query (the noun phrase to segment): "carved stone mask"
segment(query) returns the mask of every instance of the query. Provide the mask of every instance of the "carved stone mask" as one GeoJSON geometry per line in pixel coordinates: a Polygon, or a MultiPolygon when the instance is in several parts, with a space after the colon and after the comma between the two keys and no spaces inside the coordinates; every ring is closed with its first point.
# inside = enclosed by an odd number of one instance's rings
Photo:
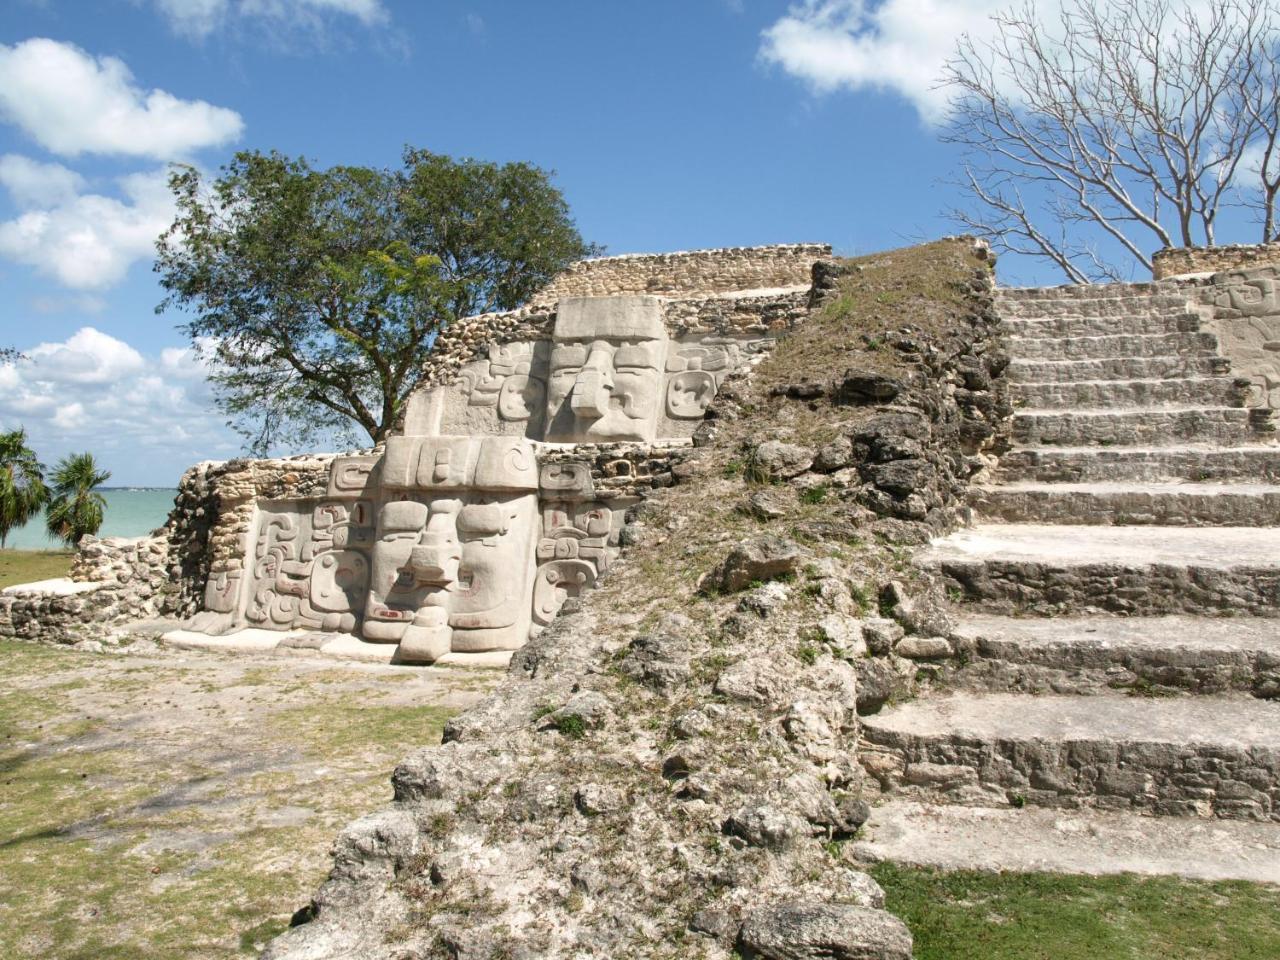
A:
{"type": "Polygon", "coordinates": [[[663,374],[668,343],[659,300],[653,297],[568,298],[558,302],[547,392],[546,440],[557,442],[654,441],[662,396],[663,374]]]}
{"type": "Polygon", "coordinates": [[[384,463],[384,486],[402,499],[389,501],[380,510],[363,631],[366,639],[401,643],[404,659],[434,659],[446,652],[513,649],[524,643],[529,627],[532,592],[532,556],[537,531],[536,464],[526,441],[510,438],[448,438],[391,438],[384,463]]]}

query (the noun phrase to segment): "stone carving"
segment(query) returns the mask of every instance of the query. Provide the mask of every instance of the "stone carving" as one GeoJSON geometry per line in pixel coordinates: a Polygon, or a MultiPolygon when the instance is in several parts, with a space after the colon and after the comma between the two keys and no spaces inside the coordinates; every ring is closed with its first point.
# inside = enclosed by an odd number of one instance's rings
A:
{"type": "Polygon", "coordinates": [[[1274,276],[1273,270],[1228,275],[1226,287],[1215,295],[1215,329],[1223,354],[1231,360],[1232,372],[1252,383],[1247,406],[1280,410],[1280,282],[1274,276]]]}
{"type": "Polygon", "coordinates": [[[244,618],[253,625],[274,629],[305,628],[350,631],[355,628],[369,583],[369,563],[366,551],[373,545],[372,511],[370,502],[323,501],[308,511],[302,504],[287,502],[260,507],[251,574],[251,586],[244,618]]]}
{"type": "Polygon", "coordinates": [[[366,640],[399,643],[401,660],[432,662],[447,653],[516,649],[528,638],[531,614],[532,551],[537,531],[537,463],[531,446],[523,439],[499,437],[390,438],[383,465],[384,492],[392,497],[380,510],[363,630],[366,640]]]}
{"type": "Polygon", "coordinates": [[[364,495],[373,483],[373,474],[378,462],[377,456],[368,456],[336,457],[330,468],[328,488],[328,497],[356,497],[364,495]]]}
{"type": "Polygon", "coordinates": [[[666,365],[669,375],[666,392],[667,415],[673,419],[686,420],[699,420],[703,418],[723,379],[740,361],[740,346],[736,341],[724,339],[710,339],[698,344],[680,345],[672,351],[666,365]]]}
{"type": "Polygon", "coordinates": [[[559,302],[553,337],[546,405],[546,440],[560,442],[654,441],[668,340],[662,318],[660,301],[656,297],[631,296],[604,298],[571,298],[559,302]]]}
{"type": "Polygon", "coordinates": [[[538,567],[533,596],[533,619],[540,625],[549,624],[566,599],[593,585],[608,570],[610,541],[613,530],[613,510],[601,503],[553,503],[546,504],[543,513],[544,536],[538,542],[537,553],[538,567]]]}
{"type": "Polygon", "coordinates": [[[566,499],[590,499],[594,494],[594,486],[591,474],[590,464],[583,461],[567,461],[543,464],[539,474],[539,489],[544,497],[566,499]]]}
{"type": "Polygon", "coordinates": [[[235,613],[241,586],[241,570],[221,570],[211,572],[205,588],[204,606],[206,610],[218,613],[235,613]]]}
{"type": "Polygon", "coordinates": [[[491,343],[484,358],[462,364],[453,386],[433,388],[414,401],[405,422],[411,433],[389,437],[382,453],[334,457],[320,497],[259,502],[244,514],[245,567],[220,569],[206,585],[205,610],[192,624],[214,631],[249,625],[282,630],[297,628],[359,632],[368,642],[396,644],[399,661],[432,662],[447,654],[515,649],[553,619],[565,601],[599,582],[619,548],[624,510],[637,500],[626,483],[640,461],[621,451],[578,459],[550,450],[540,465],[534,440],[570,444],[643,443],[690,434],[727,375],[760,343],[716,337],[674,342],[667,333],[661,299],[638,295],[561,300],[550,339],[491,343]]]}

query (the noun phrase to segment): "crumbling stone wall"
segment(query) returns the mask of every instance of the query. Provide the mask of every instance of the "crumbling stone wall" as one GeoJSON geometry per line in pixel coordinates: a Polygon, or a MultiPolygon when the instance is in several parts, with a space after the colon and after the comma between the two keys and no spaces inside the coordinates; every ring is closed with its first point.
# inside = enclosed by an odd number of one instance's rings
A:
{"type": "Polygon", "coordinates": [[[163,534],[136,538],[98,538],[87,535],[82,541],[69,578],[76,586],[42,592],[28,591],[0,593],[0,635],[53,643],[69,643],[100,639],[110,634],[112,627],[157,616],[165,605],[168,585],[168,544],[163,534]]]}
{"type": "Polygon", "coordinates": [[[1167,248],[1156,252],[1153,256],[1153,279],[1158,280],[1190,273],[1212,273],[1268,264],[1280,263],[1280,243],[1251,245],[1242,244],[1207,247],[1167,248]]]}
{"type": "Polygon", "coordinates": [[[754,247],[736,247],[683,252],[613,256],[581,261],[569,267],[533,298],[534,305],[552,306],[559,298],[574,296],[605,296],[623,294],[649,294],[673,297],[705,296],[712,293],[809,285],[809,271],[814,261],[831,257],[831,247],[825,244],[785,244],[754,247]]]}

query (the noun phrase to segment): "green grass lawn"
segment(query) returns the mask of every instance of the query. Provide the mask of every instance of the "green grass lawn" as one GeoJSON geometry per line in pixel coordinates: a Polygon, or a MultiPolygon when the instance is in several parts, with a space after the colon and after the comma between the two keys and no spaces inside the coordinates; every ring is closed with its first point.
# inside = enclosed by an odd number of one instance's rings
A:
{"type": "Polygon", "coordinates": [[[67,576],[70,570],[74,555],[74,551],[52,550],[25,550],[3,549],[0,553],[0,588],[16,584],[67,576]]]}
{"type": "Polygon", "coordinates": [[[1273,960],[1280,957],[1280,887],[1238,882],[1208,882],[1129,875],[1085,877],[1050,874],[1004,874],[970,871],[946,872],[880,863],[870,871],[886,891],[888,908],[908,924],[915,939],[915,960],[1146,960],[1153,957],[1169,960],[1273,960]]]}

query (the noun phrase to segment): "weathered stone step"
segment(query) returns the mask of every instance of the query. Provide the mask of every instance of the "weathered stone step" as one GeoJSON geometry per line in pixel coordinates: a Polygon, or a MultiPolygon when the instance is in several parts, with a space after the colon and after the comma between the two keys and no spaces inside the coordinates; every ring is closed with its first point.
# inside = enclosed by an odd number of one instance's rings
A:
{"type": "Polygon", "coordinates": [[[961,692],[903,703],[862,719],[861,762],[885,789],[924,799],[980,804],[1039,805],[1131,810],[1168,815],[1280,821],[1280,702],[1225,696],[1151,698],[1112,694],[1084,697],[961,692]]]}
{"type": "Polygon", "coordinates": [[[1014,400],[1033,408],[1078,407],[1120,407],[1169,405],[1201,405],[1211,407],[1239,407],[1244,405],[1248,390],[1247,381],[1238,382],[1234,377],[1210,377],[1032,383],[1014,384],[1014,400]]]}
{"type": "Polygon", "coordinates": [[[1280,444],[1263,444],[1227,448],[1190,444],[1177,446],[1131,447],[1017,447],[1001,457],[995,478],[1002,481],[1085,482],[1103,480],[1131,480],[1250,481],[1280,483],[1280,444]]]}
{"type": "Polygon", "coordinates": [[[1095,287],[1077,292],[1058,290],[1026,291],[1001,290],[997,294],[996,303],[1001,314],[1013,316],[1088,315],[1162,310],[1171,312],[1188,309],[1188,297],[1180,291],[1165,289],[1109,287],[1105,290],[1095,287]]]}
{"type": "Polygon", "coordinates": [[[1085,360],[1029,360],[1013,358],[1007,369],[1007,375],[1011,381],[1018,383],[1035,383],[1178,378],[1222,376],[1230,372],[1230,361],[1220,357],[1198,356],[1168,356],[1164,357],[1120,358],[1085,360]]]}
{"type": "Polygon", "coordinates": [[[1267,484],[1168,483],[1124,481],[1101,481],[1084,483],[1015,482],[971,489],[970,504],[983,519],[1008,522],[1135,525],[1144,524],[1187,526],[1280,526],[1280,486],[1267,484]]]}
{"type": "Polygon", "coordinates": [[[885,861],[944,870],[982,870],[1004,872],[1046,872],[1082,875],[1132,874],[1177,876],[1205,880],[1237,880],[1280,885],[1280,828],[1273,823],[1175,817],[1150,817],[1123,811],[971,807],[894,799],[873,808],[871,816],[850,848],[863,863],[885,861]]]}
{"type": "Polygon", "coordinates": [[[1139,311],[1105,316],[1066,316],[1048,317],[1026,316],[1006,316],[1002,318],[1002,329],[1008,334],[1026,337],[1065,337],[1119,335],[1153,335],[1196,332],[1201,329],[1202,319],[1198,313],[1182,311],[1139,311]]]}
{"type": "Polygon", "coordinates": [[[1078,614],[1103,610],[1134,615],[1174,613],[1209,614],[1232,611],[1237,615],[1280,617],[1280,527],[1219,527],[1089,526],[983,523],[936,541],[916,556],[916,563],[940,574],[958,599],[972,605],[969,609],[999,613],[1078,614]]]}
{"type": "Polygon", "coordinates": [[[1169,616],[1149,617],[1079,616],[1044,618],[1020,618],[974,613],[962,617],[956,631],[974,656],[959,674],[960,683],[985,689],[1034,693],[1096,693],[1119,687],[1139,692],[1169,689],[1205,694],[1238,691],[1265,698],[1280,697],[1280,621],[1270,618],[1169,616]]]}
{"type": "Polygon", "coordinates": [[[1204,332],[1150,335],[1124,335],[1032,338],[1028,337],[1006,337],[1006,347],[1011,357],[1028,360],[1069,360],[1181,356],[1214,356],[1219,348],[1215,334],[1204,332]]]}
{"type": "Polygon", "coordinates": [[[1020,408],[1013,417],[1012,436],[1017,443],[1029,446],[1060,445],[1153,445],[1180,442],[1209,442],[1230,446],[1259,443],[1273,435],[1265,429],[1269,420],[1262,413],[1239,408],[1213,407],[1168,407],[1129,408],[1122,410],[1080,408],[1072,409],[1020,408]]]}

